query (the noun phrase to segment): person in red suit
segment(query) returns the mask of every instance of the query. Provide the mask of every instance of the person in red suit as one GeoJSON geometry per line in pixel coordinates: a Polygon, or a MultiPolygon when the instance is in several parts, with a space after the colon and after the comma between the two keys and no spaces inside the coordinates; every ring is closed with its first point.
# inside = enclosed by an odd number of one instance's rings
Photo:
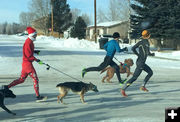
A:
{"type": "Polygon", "coordinates": [[[27,27],[26,30],[28,33],[28,37],[25,42],[23,46],[23,56],[22,69],[20,78],[15,80],[8,85],[6,87],[10,88],[19,84],[23,83],[28,76],[30,76],[33,80],[34,84],[34,88],[36,95],[37,101],[42,101],[46,99],[47,99],[47,97],[41,96],[39,92],[39,80],[35,69],[34,68],[32,63],[35,61],[39,63],[39,64],[43,64],[41,63],[43,62],[38,59],[34,57],[34,52],[35,54],[34,47],[34,43],[32,43],[36,40],[37,34],[37,33],[35,29],[31,27],[27,27]]]}

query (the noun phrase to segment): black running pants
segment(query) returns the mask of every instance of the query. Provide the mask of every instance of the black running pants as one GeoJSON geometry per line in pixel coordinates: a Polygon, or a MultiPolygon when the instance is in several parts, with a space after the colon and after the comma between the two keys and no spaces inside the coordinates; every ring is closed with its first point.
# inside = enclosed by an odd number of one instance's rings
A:
{"type": "Polygon", "coordinates": [[[86,72],[95,71],[100,71],[107,67],[109,65],[114,68],[119,82],[121,82],[120,70],[118,65],[114,62],[110,56],[106,56],[104,59],[104,61],[97,67],[90,67],[85,69],[86,72]]]}
{"type": "Polygon", "coordinates": [[[125,85],[124,85],[122,89],[124,89],[125,90],[128,86],[129,88],[130,84],[132,84],[139,76],[142,72],[143,70],[148,73],[144,80],[144,87],[149,80],[153,74],[153,71],[152,70],[147,64],[143,63],[137,62],[137,66],[134,73],[132,78],[127,81],[125,85]]]}

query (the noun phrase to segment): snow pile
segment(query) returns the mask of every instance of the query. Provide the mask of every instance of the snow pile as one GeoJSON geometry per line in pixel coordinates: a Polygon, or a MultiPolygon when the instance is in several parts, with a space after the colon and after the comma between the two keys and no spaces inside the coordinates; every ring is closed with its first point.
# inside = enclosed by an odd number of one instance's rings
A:
{"type": "Polygon", "coordinates": [[[67,39],[61,38],[62,39],[51,37],[53,36],[48,37],[44,36],[38,36],[36,40],[38,40],[34,43],[48,43],[48,46],[58,48],[63,48],[78,49],[90,49],[95,50],[99,49],[99,43],[94,43],[96,42],[86,40],[84,39],[80,40],[76,38],[71,38],[67,39]]]}
{"type": "MultiPolygon", "coordinates": [[[[79,49],[78,50],[82,49],[89,50],[99,50],[99,42],[95,43],[94,41],[90,41],[83,39],[80,40],[76,38],[70,38],[66,39],[62,38],[58,39],[60,38],[57,38],[50,36],[49,37],[45,36],[38,36],[36,40],[38,40],[34,43],[47,43],[49,47],[60,48],[77,49],[75,50],[79,49]]],[[[130,51],[132,46],[128,44],[121,44],[120,42],[120,46],[121,48],[128,47],[128,51],[129,49],[130,51]]]]}
{"type": "Polygon", "coordinates": [[[172,54],[173,57],[180,59],[180,51],[173,51],[172,54]]]}
{"type": "Polygon", "coordinates": [[[155,56],[166,58],[173,59],[180,59],[180,51],[166,51],[164,52],[155,52],[155,56]]]}
{"type": "MultiPolygon", "coordinates": [[[[37,44],[41,44],[45,46],[62,49],[77,50],[90,50],[88,51],[93,50],[91,51],[96,50],[94,51],[100,50],[99,47],[99,42],[95,43],[94,41],[91,41],[83,39],[79,40],[78,38],[67,38],[69,39],[61,38],[57,38],[50,36],[44,36],[40,35],[42,36],[37,36],[36,41],[33,43],[37,44]]],[[[13,38],[18,40],[16,41],[24,41],[26,40],[28,36],[27,35],[23,36],[11,35],[13,36],[7,36],[9,38],[13,38]]],[[[124,44],[120,43],[120,46],[121,48],[128,47],[128,50],[131,51],[131,48],[132,46],[128,44],[124,44]]],[[[1,36],[3,37],[0,37],[1,38],[5,38],[6,36],[4,35],[1,36]]],[[[8,43],[7,40],[6,43],[8,43]]]]}

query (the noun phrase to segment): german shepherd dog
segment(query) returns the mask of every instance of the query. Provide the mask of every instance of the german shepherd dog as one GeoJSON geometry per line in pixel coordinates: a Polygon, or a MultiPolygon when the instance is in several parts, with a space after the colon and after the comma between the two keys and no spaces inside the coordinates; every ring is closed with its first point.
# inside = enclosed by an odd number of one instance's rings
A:
{"type": "Polygon", "coordinates": [[[87,92],[91,90],[91,91],[98,92],[97,86],[93,85],[95,84],[89,83],[89,84],[82,82],[63,82],[65,83],[60,83],[55,87],[59,88],[59,93],[61,93],[57,96],[58,100],[57,100],[59,104],[59,100],[60,100],[62,104],[63,102],[63,98],[67,95],[69,90],[71,90],[71,91],[80,95],[81,102],[84,103],[85,103],[84,98],[84,94],[87,92]]]}
{"type": "Polygon", "coordinates": [[[3,86],[1,90],[0,88],[0,107],[2,108],[7,112],[13,115],[16,115],[16,113],[11,112],[4,104],[4,98],[16,98],[16,95],[10,90],[8,89],[10,88],[3,88],[3,86]]]}

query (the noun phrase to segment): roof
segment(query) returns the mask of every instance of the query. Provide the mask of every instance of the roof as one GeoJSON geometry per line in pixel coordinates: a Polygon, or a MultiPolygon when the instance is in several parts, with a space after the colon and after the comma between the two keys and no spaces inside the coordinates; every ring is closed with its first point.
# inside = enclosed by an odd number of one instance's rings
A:
{"type": "MultiPolygon", "coordinates": [[[[99,23],[95,26],[104,27],[109,27],[120,24],[126,21],[110,21],[112,22],[107,22],[99,23]]],[[[87,27],[89,28],[94,27],[94,25],[90,25],[90,26],[87,27]]]]}

